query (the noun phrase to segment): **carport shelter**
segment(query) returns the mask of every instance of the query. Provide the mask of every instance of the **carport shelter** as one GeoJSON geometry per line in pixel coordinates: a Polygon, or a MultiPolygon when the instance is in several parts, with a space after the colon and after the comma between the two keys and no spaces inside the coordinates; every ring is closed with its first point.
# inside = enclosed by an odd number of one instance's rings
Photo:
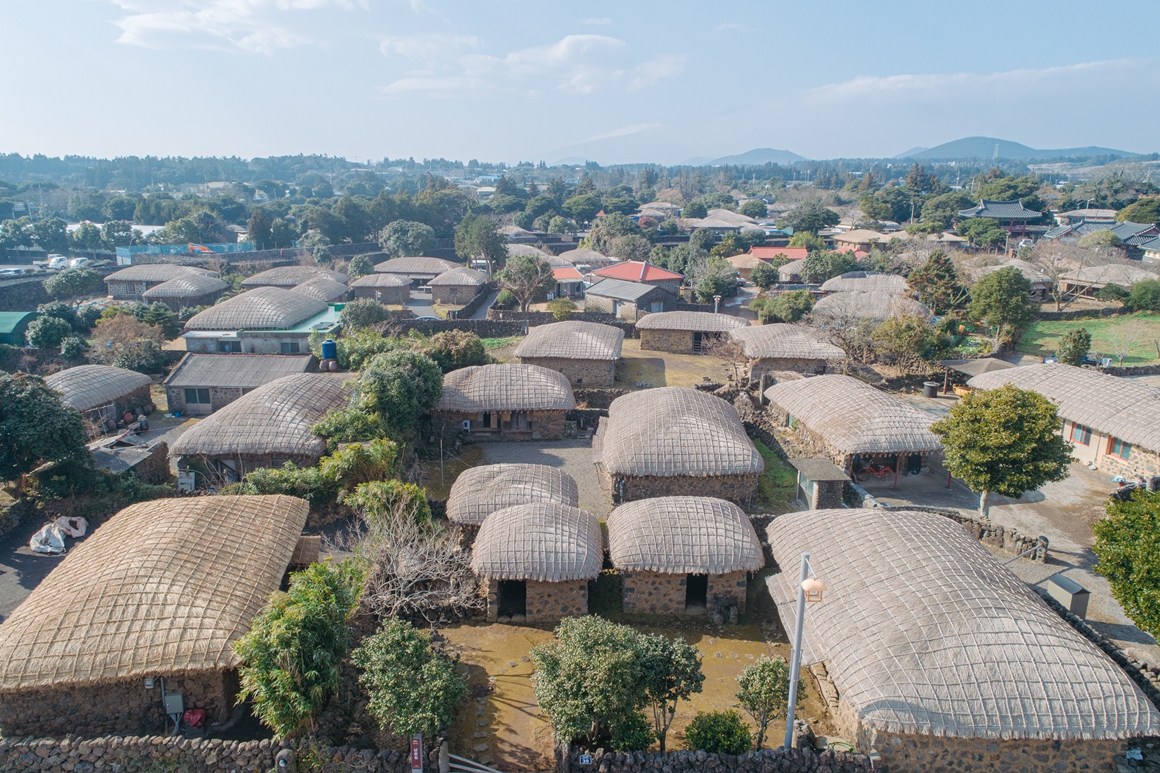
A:
{"type": "Polygon", "coordinates": [[[805,456],[825,456],[849,474],[854,474],[866,464],[884,465],[896,473],[917,472],[926,463],[942,457],[942,443],[929,429],[935,418],[905,402],[852,377],[841,375],[826,375],[779,383],[767,389],[764,396],[770,401],[769,410],[777,424],[792,428],[805,456]]]}
{"type": "Polygon", "coordinates": [[[25,344],[25,336],[28,325],[40,315],[36,311],[27,312],[11,311],[9,312],[0,312],[0,344],[5,344],[22,348],[25,344]]]}
{"type": "Polygon", "coordinates": [[[1050,609],[1030,586],[1010,572],[959,524],[941,515],[901,510],[831,509],[781,515],[767,529],[768,543],[781,572],[766,581],[786,630],[793,630],[801,553],[809,552],[811,568],[826,587],[822,601],[809,604],[804,620],[803,667],[822,662],[837,693],[828,708],[841,734],[863,753],[878,752],[883,768],[904,773],[924,771],[1115,771],[1115,757],[1146,738],[1160,736],[1160,713],[1115,662],[1050,609]]]}
{"type": "Polygon", "coordinates": [[[271,594],[279,589],[307,516],[307,502],[283,496],[220,496],[153,500],[125,508],[76,546],[0,627],[0,730],[5,738],[160,734],[162,693],[180,695],[183,709],[205,709],[207,723],[226,721],[235,705],[240,660],[232,644],[246,633],[271,594]]]}
{"type": "Polygon", "coordinates": [[[451,488],[446,507],[448,521],[465,526],[479,526],[493,512],[513,506],[538,502],[558,503],[576,507],[579,501],[578,485],[571,475],[557,468],[534,464],[489,464],[471,468],[460,474],[451,488]]]}
{"type": "Polygon", "coordinates": [[[745,613],[748,572],[757,571],[764,565],[762,549],[757,535],[749,519],[738,506],[720,499],[698,496],[681,496],[644,499],[621,505],[612,512],[607,522],[611,562],[622,575],[623,608],[626,613],[653,614],[703,614],[708,610],[724,610],[736,605],[739,613],[745,613]]]}
{"type": "Polygon", "coordinates": [[[596,578],[603,564],[603,542],[598,519],[586,511],[565,504],[536,502],[509,507],[495,512],[485,519],[475,540],[471,562],[472,569],[483,581],[481,591],[487,596],[487,619],[517,622],[554,622],[566,616],[585,616],[588,612],[588,581],[596,578]]]}
{"type": "Polygon", "coordinates": [[[730,330],[748,326],[748,320],[724,314],[690,311],[669,311],[650,315],[637,320],[636,327],[640,336],[640,349],[685,354],[701,354],[706,346],[715,341],[723,340],[730,330]]]}

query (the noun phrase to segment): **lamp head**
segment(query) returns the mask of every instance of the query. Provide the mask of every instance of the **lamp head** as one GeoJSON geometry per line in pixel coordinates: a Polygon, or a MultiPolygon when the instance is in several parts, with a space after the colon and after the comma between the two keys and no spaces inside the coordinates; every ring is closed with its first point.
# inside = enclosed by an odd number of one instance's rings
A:
{"type": "Polygon", "coordinates": [[[824,592],[826,588],[825,584],[819,579],[811,577],[802,582],[801,586],[805,594],[805,602],[822,602],[824,592]]]}

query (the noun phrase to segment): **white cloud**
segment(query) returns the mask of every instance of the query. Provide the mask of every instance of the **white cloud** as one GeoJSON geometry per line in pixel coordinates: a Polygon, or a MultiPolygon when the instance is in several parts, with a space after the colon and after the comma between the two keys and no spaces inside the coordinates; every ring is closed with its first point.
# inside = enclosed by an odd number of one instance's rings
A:
{"type": "Polygon", "coordinates": [[[266,54],[311,41],[311,36],[293,30],[277,20],[284,12],[320,10],[331,7],[348,10],[356,6],[351,0],[191,0],[181,3],[164,0],[113,0],[126,14],[113,23],[122,30],[117,43],[153,48],[165,48],[173,46],[220,47],[266,54]]]}
{"type": "Polygon", "coordinates": [[[654,85],[662,80],[678,76],[684,71],[685,57],[680,55],[662,55],[639,65],[634,69],[632,78],[627,85],[629,90],[637,90],[654,85]]]}
{"type": "Polygon", "coordinates": [[[720,32],[730,30],[747,30],[752,29],[748,26],[740,23],[730,22],[726,23],[721,23],[713,28],[713,32],[720,32]]]}
{"type": "Polygon", "coordinates": [[[483,42],[475,36],[465,35],[432,34],[403,37],[392,37],[381,39],[379,49],[384,56],[396,56],[431,63],[445,62],[449,57],[453,57],[465,49],[478,49],[483,42]]]}
{"type": "Polygon", "coordinates": [[[450,93],[482,88],[486,85],[478,79],[462,76],[449,76],[445,77],[428,74],[414,74],[410,76],[395,81],[382,89],[389,94],[400,94],[417,92],[432,93],[450,93]]]}
{"type": "Polygon", "coordinates": [[[658,128],[663,124],[657,123],[641,123],[623,127],[619,129],[593,136],[587,141],[594,141],[618,137],[628,136],[652,129],[658,128]]]}
{"type": "Polygon", "coordinates": [[[591,17],[583,20],[583,24],[593,26],[605,26],[612,25],[612,19],[605,17],[591,17]]]}

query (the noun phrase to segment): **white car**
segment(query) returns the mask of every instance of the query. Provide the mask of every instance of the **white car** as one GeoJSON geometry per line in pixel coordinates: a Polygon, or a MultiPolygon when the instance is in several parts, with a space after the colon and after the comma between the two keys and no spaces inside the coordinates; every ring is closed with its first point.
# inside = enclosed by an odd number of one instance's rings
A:
{"type": "Polygon", "coordinates": [[[92,262],[90,258],[84,257],[80,257],[78,258],[74,258],[68,261],[67,265],[71,268],[74,267],[82,267],[92,262]]]}
{"type": "Polygon", "coordinates": [[[66,268],[69,266],[69,260],[66,256],[57,254],[48,255],[47,267],[50,269],[58,270],[66,268]]]}

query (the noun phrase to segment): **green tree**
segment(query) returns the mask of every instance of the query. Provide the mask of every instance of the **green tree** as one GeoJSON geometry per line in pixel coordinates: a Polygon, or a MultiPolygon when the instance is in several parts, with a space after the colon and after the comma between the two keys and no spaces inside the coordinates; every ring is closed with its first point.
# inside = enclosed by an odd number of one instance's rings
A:
{"type": "Polygon", "coordinates": [[[779,272],[771,263],[764,261],[759,261],[751,271],[749,279],[755,285],[763,290],[767,290],[779,281],[779,272]]]}
{"type": "Polygon", "coordinates": [[[825,240],[813,233],[806,231],[793,233],[789,241],[788,246],[797,248],[804,247],[810,252],[821,252],[827,249],[825,240]]]}
{"type": "Polygon", "coordinates": [[[721,296],[722,298],[733,297],[737,295],[737,271],[726,261],[715,258],[707,262],[703,270],[698,272],[694,289],[698,299],[701,303],[710,304],[714,302],[714,296],[721,296]]]}
{"type": "Polygon", "coordinates": [[[14,374],[0,372],[0,480],[9,481],[17,480],[46,462],[87,457],[86,439],[81,416],[77,410],[62,403],[58,394],[48,387],[40,377],[19,372],[14,374]]]}
{"type": "Polygon", "coordinates": [[[348,264],[349,275],[353,280],[370,274],[374,271],[374,265],[372,259],[366,254],[353,257],[348,264]]]}
{"type": "Polygon", "coordinates": [[[1058,345],[1056,355],[1059,361],[1067,365],[1080,366],[1091,347],[1092,339],[1090,334],[1084,327],[1068,331],[1061,339],[1058,345]]]}
{"type": "Polygon", "coordinates": [[[780,321],[790,323],[798,321],[812,310],[814,303],[813,295],[807,290],[796,290],[779,294],[774,298],[769,299],[766,304],[766,308],[780,321]]]}
{"type": "Polygon", "coordinates": [[[685,729],[685,744],[691,750],[703,750],[709,753],[740,755],[749,750],[751,742],[751,734],[742,717],[737,711],[731,709],[723,711],[699,712],[685,729]]]}
{"type": "Polygon", "coordinates": [[[1008,266],[983,276],[972,288],[968,314],[974,320],[984,323],[994,331],[996,344],[1000,345],[1004,342],[1015,339],[1019,331],[1032,322],[1037,314],[1037,308],[1030,298],[1031,283],[1017,268],[1008,266]]]}
{"type": "Polygon", "coordinates": [[[1142,198],[1120,210],[1115,217],[1118,222],[1130,222],[1144,224],[1155,224],[1160,225],[1160,197],[1152,197],[1142,198]]]}
{"type": "Polygon", "coordinates": [[[563,321],[569,318],[572,314],[578,310],[578,306],[571,300],[567,298],[556,298],[548,302],[547,307],[548,311],[552,313],[554,318],[559,321],[563,321]]]}
{"type": "Polygon", "coordinates": [[[260,208],[255,208],[251,214],[247,228],[249,240],[254,243],[256,249],[261,250],[269,249],[273,247],[272,223],[265,211],[260,208]]]}
{"type": "Polygon", "coordinates": [[[807,231],[815,234],[820,230],[839,223],[841,218],[839,214],[815,201],[800,204],[787,212],[779,223],[779,227],[790,226],[795,233],[799,231],[807,231]]]}
{"type": "Polygon", "coordinates": [[[1125,306],[1134,311],[1160,311],[1160,280],[1143,280],[1132,285],[1128,298],[1125,302],[1125,306]]]}
{"type": "Polygon", "coordinates": [[[351,660],[361,671],[359,681],[367,690],[370,698],[367,708],[383,730],[390,730],[394,736],[405,738],[418,733],[432,739],[453,719],[455,710],[468,692],[467,683],[456,673],[454,661],[432,651],[430,635],[417,630],[408,622],[396,619],[386,619],[376,634],[365,639],[361,647],[352,653],[351,660]]]}
{"type": "Polygon", "coordinates": [[[943,250],[934,250],[923,264],[913,271],[907,279],[908,286],[917,293],[921,302],[927,306],[936,314],[942,315],[966,301],[967,294],[959,283],[957,272],[953,263],[943,250]]]}
{"type": "Polygon", "coordinates": [[[811,284],[820,284],[829,279],[858,269],[858,262],[852,253],[831,251],[810,252],[806,258],[802,268],[801,275],[802,281],[811,284]]]}
{"type": "Polygon", "coordinates": [[[1108,303],[1117,303],[1124,304],[1130,296],[1130,292],[1117,284],[1113,283],[1109,283],[1097,291],[1095,295],[1095,299],[1108,303]]]}
{"type": "Polygon", "coordinates": [[[558,215],[551,218],[545,230],[549,233],[575,233],[575,226],[567,219],[558,215]]]}
{"type": "Polygon", "coordinates": [[[351,632],[348,622],[358,603],[363,580],[362,571],[349,559],[337,565],[314,564],[304,571],[292,574],[288,591],[274,593],[265,609],[253,620],[251,630],[234,644],[234,650],[241,658],[239,700],[253,700],[255,716],[281,739],[313,729],[315,715],[338,690],[343,662],[351,645],[351,632]]]}
{"type": "Polygon", "coordinates": [[[64,253],[68,248],[67,222],[58,217],[49,219],[38,221],[32,225],[32,238],[37,246],[51,253],[64,253]]]}
{"type": "Polygon", "coordinates": [[[551,266],[548,262],[533,255],[516,255],[509,259],[503,270],[498,273],[496,277],[500,287],[511,292],[519,300],[521,311],[526,312],[536,297],[549,291],[554,287],[555,281],[551,266]]]}
{"type": "Polygon", "coordinates": [[[602,205],[600,197],[593,193],[583,193],[567,199],[563,202],[561,209],[576,222],[587,222],[593,220],[601,209],[602,205]]]}
{"type": "Polygon", "coordinates": [[[1160,494],[1136,490],[1127,501],[1112,499],[1107,506],[1107,517],[1094,525],[1095,541],[1092,549],[1099,561],[1094,571],[1108,579],[1113,596],[1130,619],[1140,628],[1155,637],[1160,638],[1160,494]]]}
{"type": "Polygon", "coordinates": [[[94,291],[102,284],[100,276],[92,269],[81,267],[65,269],[44,281],[43,285],[46,292],[51,296],[57,298],[71,298],[88,294],[94,291]]]}
{"type": "Polygon", "coordinates": [[[991,491],[1013,499],[1021,497],[1025,491],[1036,490],[1047,483],[1067,478],[1072,446],[1059,433],[1060,423],[1055,405],[1038,393],[1019,389],[1009,384],[994,390],[973,392],[951,407],[950,415],[931,425],[931,431],[940,437],[944,447],[946,468],[980,496],[979,512],[986,518],[991,491]]]}
{"type": "Polygon", "coordinates": [[[740,214],[756,219],[761,219],[768,216],[768,208],[764,201],[757,199],[749,199],[739,209],[740,214]]]}
{"type": "Polygon", "coordinates": [[[666,749],[666,738],[680,700],[688,700],[691,694],[701,692],[705,678],[701,670],[701,653],[682,639],[670,639],[660,634],[651,634],[641,637],[640,644],[645,694],[653,715],[653,727],[662,755],[666,749]]]}
{"type": "Polygon", "coordinates": [[[685,205],[681,212],[681,217],[689,219],[699,219],[707,217],[708,209],[704,203],[698,200],[694,200],[685,205]]]}
{"type": "Polygon", "coordinates": [[[385,306],[371,298],[360,298],[346,303],[340,314],[340,318],[344,331],[352,331],[390,320],[392,316],[391,311],[385,306]]]}
{"type": "Polygon", "coordinates": [[[62,358],[71,362],[75,362],[81,360],[88,348],[83,338],[76,336],[69,336],[61,340],[60,351],[62,358]]]}
{"type": "Polygon", "coordinates": [[[460,368],[489,364],[490,359],[484,344],[478,335],[469,331],[449,330],[437,333],[427,339],[415,344],[415,349],[430,358],[438,364],[444,374],[460,368]]]}
{"type": "Polygon", "coordinates": [[[177,314],[170,309],[165,303],[156,302],[152,304],[139,306],[141,313],[135,315],[139,321],[146,325],[159,327],[165,340],[172,340],[182,333],[182,327],[177,314]]]}
{"type": "Polygon", "coordinates": [[[1115,247],[1122,246],[1123,242],[1116,234],[1109,230],[1103,230],[1081,235],[1077,241],[1078,246],[1085,248],[1115,247]]]}
{"type": "Polygon", "coordinates": [[[971,207],[975,204],[969,197],[959,192],[949,192],[932,198],[926,201],[921,208],[921,218],[924,223],[930,223],[936,226],[935,232],[939,232],[949,229],[959,218],[959,212],[971,207]]]}
{"type": "Polygon", "coordinates": [[[90,222],[82,222],[69,236],[72,248],[83,250],[92,251],[105,249],[106,246],[101,228],[90,222]]]}
{"type": "Polygon", "coordinates": [[[929,372],[931,363],[949,355],[952,340],[946,332],[929,324],[925,318],[912,315],[901,315],[888,318],[875,327],[871,335],[877,353],[887,361],[893,361],[905,372],[929,372]]]}
{"type": "Polygon", "coordinates": [[[397,433],[409,430],[419,418],[434,408],[442,394],[442,372],[438,364],[424,355],[409,351],[394,351],[374,356],[363,371],[356,387],[354,401],[358,411],[377,418],[397,433]]]}
{"type": "Polygon", "coordinates": [[[508,255],[505,238],[499,231],[499,224],[490,218],[477,215],[468,215],[461,222],[454,232],[454,242],[456,253],[461,257],[469,261],[475,258],[482,258],[487,265],[489,278],[506,263],[508,255]]]}
{"type": "Polygon", "coordinates": [[[860,211],[868,218],[875,221],[888,220],[893,214],[893,210],[891,206],[872,195],[866,195],[861,197],[859,204],[860,211]]]}
{"type": "Polygon", "coordinates": [[[54,349],[60,346],[63,339],[71,335],[73,331],[70,325],[63,320],[52,316],[42,316],[33,320],[28,326],[26,333],[27,340],[30,345],[41,349],[54,349]]]}
{"type": "Polygon", "coordinates": [[[434,250],[436,242],[435,230],[424,223],[404,220],[398,220],[389,224],[380,232],[378,241],[384,252],[391,257],[414,256],[428,255],[434,250]]]}
{"type": "Polygon", "coordinates": [[[1000,227],[997,221],[991,218],[972,218],[960,222],[956,229],[959,235],[967,238],[972,245],[988,247],[993,247],[1005,242],[1007,238],[1007,232],[1000,227]]]}
{"type": "Polygon", "coordinates": [[[751,716],[758,729],[754,742],[756,750],[760,750],[764,741],[766,731],[770,721],[784,716],[788,705],[790,674],[789,665],[781,658],[771,659],[763,654],[758,660],[746,667],[737,680],[740,690],[736,695],[740,707],[751,716]]]}

